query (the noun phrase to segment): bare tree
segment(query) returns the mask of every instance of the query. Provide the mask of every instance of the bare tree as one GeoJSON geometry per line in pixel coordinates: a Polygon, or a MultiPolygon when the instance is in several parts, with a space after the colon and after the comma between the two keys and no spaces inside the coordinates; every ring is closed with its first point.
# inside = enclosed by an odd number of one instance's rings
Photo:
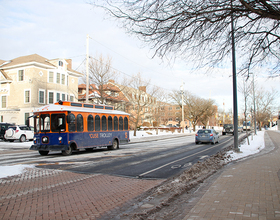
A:
{"type": "Polygon", "coordinates": [[[206,110],[202,116],[201,115],[200,121],[205,127],[209,124],[210,118],[214,116],[216,114],[217,110],[213,104],[214,104],[214,101],[212,100],[205,100],[204,105],[204,107],[206,110]]]}
{"type": "MultiPolygon", "coordinates": [[[[186,108],[184,108],[184,115],[192,124],[194,132],[196,129],[195,130],[196,125],[200,122],[204,124],[206,126],[209,120],[209,118],[215,114],[214,107],[213,108],[214,101],[210,99],[204,99],[196,96],[190,93],[185,91],[184,94],[184,102],[186,106],[186,108]]],[[[170,94],[170,98],[181,107],[182,107],[181,96],[181,92],[179,91],[175,91],[175,90],[170,94]]]]}
{"type": "Polygon", "coordinates": [[[157,87],[159,88],[155,88],[156,102],[154,105],[153,113],[153,117],[156,124],[156,134],[158,134],[158,129],[160,122],[161,112],[161,108],[165,106],[166,106],[167,96],[164,90],[164,89],[157,87]]]}
{"type": "Polygon", "coordinates": [[[139,72],[138,74],[134,76],[129,80],[125,78],[123,84],[122,82],[121,90],[126,94],[130,101],[127,104],[127,112],[130,113],[130,121],[133,125],[134,132],[134,136],[136,136],[137,127],[142,124],[142,120],[148,121],[153,119],[152,109],[156,107],[156,98],[159,92],[160,91],[158,87],[151,85],[149,80],[144,80],[139,72]]]}
{"type": "MultiPolygon", "coordinates": [[[[251,103],[249,102],[252,94],[252,89],[253,85],[251,84],[254,83],[247,80],[249,79],[247,76],[245,79],[244,77],[238,87],[239,92],[242,94],[244,101],[244,110],[243,108],[244,119],[246,127],[247,141],[248,145],[250,144],[249,141],[248,134],[247,121],[248,109],[248,105],[251,103]]],[[[252,104],[252,101],[251,102],[252,104]]]]}
{"type": "Polygon", "coordinates": [[[158,0],[109,0],[91,4],[104,8],[110,15],[119,20],[127,32],[135,34],[145,42],[149,43],[155,51],[155,55],[162,57],[169,53],[174,53],[175,57],[180,56],[188,60],[199,61],[198,65],[215,65],[219,64],[223,65],[222,61],[231,55],[231,16],[233,15],[235,30],[235,42],[238,53],[242,58],[240,68],[245,73],[249,73],[251,68],[260,64],[270,63],[271,70],[271,74],[279,74],[279,60],[280,38],[279,31],[280,9],[280,0],[230,0],[158,0]]]}
{"type": "MultiPolygon", "coordinates": [[[[97,89],[97,92],[98,90],[100,96],[99,101],[102,105],[106,103],[105,97],[106,85],[108,84],[109,80],[113,80],[116,76],[116,72],[112,71],[111,66],[111,58],[109,57],[105,58],[101,55],[100,54],[98,58],[90,58],[89,65],[89,84],[90,88],[89,89],[93,91],[97,89]],[[95,84],[96,88],[94,86],[95,84]]],[[[82,80],[85,84],[86,81],[86,75],[84,75],[82,80]]]]}
{"type": "Polygon", "coordinates": [[[271,91],[266,91],[262,88],[258,88],[260,89],[257,89],[256,96],[255,101],[256,99],[256,120],[259,126],[260,131],[262,126],[269,124],[268,123],[268,122],[271,118],[271,116],[273,109],[273,105],[278,92],[272,89],[271,91]]]}

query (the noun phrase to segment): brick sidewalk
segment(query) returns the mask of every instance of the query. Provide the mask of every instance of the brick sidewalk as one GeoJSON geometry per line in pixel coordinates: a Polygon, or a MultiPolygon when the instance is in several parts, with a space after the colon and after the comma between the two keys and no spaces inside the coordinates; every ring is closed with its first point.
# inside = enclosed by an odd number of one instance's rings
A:
{"type": "Polygon", "coordinates": [[[251,219],[266,220],[280,219],[280,183],[279,179],[280,171],[280,152],[279,148],[280,138],[280,134],[275,132],[267,132],[271,139],[271,142],[267,135],[265,141],[265,145],[274,145],[275,149],[269,153],[241,161],[225,169],[203,196],[186,216],[183,220],[222,219],[251,219]]]}
{"type": "Polygon", "coordinates": [[[7,219],[29,219],[95,219],[106,213],[113,210],[153,187],[162,182],[162,180],[149,180],[133,179],[104,175],[87,175],[55,170],[39,169],[36,168],[32,169],[28,169],[20,175],[0,179],[0,219],[6,220],[7,219]]]}

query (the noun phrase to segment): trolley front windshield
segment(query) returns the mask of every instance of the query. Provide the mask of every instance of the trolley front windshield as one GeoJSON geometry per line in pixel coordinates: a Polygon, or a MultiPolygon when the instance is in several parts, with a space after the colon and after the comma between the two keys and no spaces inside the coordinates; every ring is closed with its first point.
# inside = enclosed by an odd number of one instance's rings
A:
{"type": "Polygon", "coordinates": [[[58,132],[65,131],[66,127],[65,114],[63,113],[55,113],[51,114],[45,113],[47,114],[41,114],[35,117],[34,120],[34,130],[36,133],[41,132],[58,132]]]}

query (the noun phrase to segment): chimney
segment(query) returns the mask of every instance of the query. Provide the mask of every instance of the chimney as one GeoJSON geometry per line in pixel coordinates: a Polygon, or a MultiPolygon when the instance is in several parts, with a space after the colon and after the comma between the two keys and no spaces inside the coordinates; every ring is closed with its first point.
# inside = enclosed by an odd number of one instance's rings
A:
{"type": "Polygon", "coordinates": [[[146,86],[139,86],[139,90],[140,90],[146,93],[146,86]]]}
{"type": "Polygon", "coordinates": [[[110,79],[109,81],[108,79],[108,82],[115,83],[115,81],[110,79]]]}
{"type": "Polygon", "coordinates": [[[72,69],[72,59],[66,59],[66,61],[68,65],[67,64],[67,69],[72,69]]]}

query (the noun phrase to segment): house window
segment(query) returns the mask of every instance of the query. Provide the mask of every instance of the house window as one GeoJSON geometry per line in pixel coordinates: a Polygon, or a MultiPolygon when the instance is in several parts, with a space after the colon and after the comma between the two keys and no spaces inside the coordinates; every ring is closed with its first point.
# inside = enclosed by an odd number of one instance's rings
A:
{"type": "Polygon", "coordinates": [[[26,103],[30,103],[30,90],[25,90],[24,93],[25,98],[24,96],[24,102],[26,103]]]}
{"type": "Polygon", "coordinates": [[[62,94],[61,100],[64,101],[66,101],[66,95],[64,94],[62,94]]]}
{"type": "Polygon", "coordinates": [[[1,106],[2,108],[6,108],[7,106],[7,96],[2,96],[1,99],[1,106]]]}
{"type": "Polygon", "coordinates": [[[63,62],[61,61],[59,61],[59,66],[63,67],[61,66],[63,66],[63,62]]]}
{"type": "Polygon", "coordinates": [[[172,110],[172,107],[169,107],[169,110],[172,110]]]}
{"type": "Polygon", "coordinates": [[[54,73],[54,72],[49,72],[49,82],[51,83],[55,82],[53,81],[54,73]]]}
{"type": "Polygon", "coordinates": [[[19,70],[18,73],[18,81],[23,81],[24,79],[24,70],[19,70]]]}
{"type": "Polygon", "coordinates": [[[70,101],[74,101],[74,96],[72,95],[70,95],[70,101]]]}
{"type": "Polygon", "coordinates": [[[60,73],[57,73],[56,83],[58,83],[59,85],[60,81],[60,73]]]}
{"type": "Polygon", "coordinates": [[[49,103],[50,104],[54,103],[54,93],[52,92],[47,93],[50,95],[48,95],[49,99],[48,97],[49,103]]]}
{"type": "Polygon", "coordinates": [[[61,77],[61,84],[65,85],[65,74],[62,74],[61,77]]]}
{"type": "Polygon", "coordinates": [[[25,117],[24,115],[25,121],[25,125],[29,125],[29,113],[25,113],[25,117]]]}
{"type": "Polygon", "coordinates": [[[57,93],[56,96],[56,101],[59,101],[60,99],[60,93],[57,93]]]}
{"type": "Polygon", "coordinates": [[[45,104],[45,91],[43,90],[39,90],[39,104],[45,104]]]}

